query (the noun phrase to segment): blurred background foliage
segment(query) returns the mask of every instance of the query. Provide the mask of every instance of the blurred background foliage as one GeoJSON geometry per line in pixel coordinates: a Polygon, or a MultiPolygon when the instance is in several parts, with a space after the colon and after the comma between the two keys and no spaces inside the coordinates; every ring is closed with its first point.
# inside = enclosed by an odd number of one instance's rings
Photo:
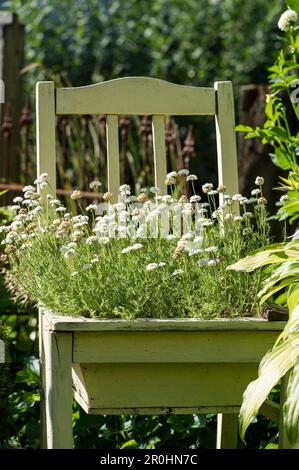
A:
{"type": "MultiPolygon", "coordinates": [[[[37,80],[54,80],[58,86],[69,85],[79,86],[123,76],[145,75],[196,86],[212,86],[215,80],[233,80],[236,98],[239,85],[251,83],[267,83],[267,71],[281,45],[277,32],[277,21],[285,6],[284,0],[253,0],[245,2],[241,0],[91,0],[0,0],[0,8],[14,11],[26,28],[25,67],[23,71],[25,95],[29,96],[34,108],[34,87],[37,80]]],[[[11,390],[6,416],[4,435],[0,433],[0,446],[39,448],[39,388],[37,321],[36,309],[32,306],[14,304],[0,276],[0,320],[7,324],[10,337],[9,351],[11,390]]],[[[117,448],[132,447],[151,448],[194,448],[215,447],[216,416],[202,416],[88,416],[74,403],[73,418],[75,447],[117,448]]],[[[84,190],[92,172],[101,178],[104,169],[102,156],[105,152],[104,143],[97,159],[96,148],[103,137],[103,121],[82,117],[74,121],[62,120],[57,122],[58,162],[67,161],[58,171],[60,187],[68,189],[75,184],[80,184],[84,190]],[[73,166],[77,172],[69,174],[73,166]],[[94,141],[95,129],[99,136],[94,141]]],[[[216,179],[215,128],[212,118],[183,119],[173,122],[174,132],[169,131],[169,164],[172,168],[186,160],[194,172],[200,168],[200,183],[216,179]],[[194,133],[185,145],[192,124],[194,133]]],[[[145,140],[150,123],[134,122],[129,126],[123,122],[127,138],[121,144],[125,173],[131,181],[144,183],[144,171],[149,167],[140,164],[150,151],[145,140]],[[133,127],[138,128],[138,132],[131,132],[133,127]]],[[[275,447],[277,442],[277,426],[262,417],[255,422],[247,445],[252,448],[275,447]]],[[[35,170],[34,116],[28,110],[26,118],[32,129],[21,141],[23,151],[33,174],[35,170]]],[[[29,183],[30,172],[20,174],[20,183],[29,183]]],[[[5,223],[10,221],[9,211],[3,209],[0,216],[5,223]]],[[[277,389],[273,399],[279,399],[277,389]]]]}
{"type": "Polygon", "coordinates": [[[21,22],[26,25],[26,64],[38,63],[42,67],[31,73],[30,88],[37,79],[49,78],[49,72],[60,75],[63,71],[74,86],[84,85],[121,76],[142,75],[153,76],[183,84],[202,85],[210,85],[217,80],[233,80],[235,86],[245,83],[258,83],[265,82],[268,66],[272,63],[273,55],[280,45],[277,35],[277,20],[284,5],[284,1],[257,0],[245,2],[240,0],[91,0],[87,2],[80,0],[13,0],[3,3],[17,13],[21,22]]]}

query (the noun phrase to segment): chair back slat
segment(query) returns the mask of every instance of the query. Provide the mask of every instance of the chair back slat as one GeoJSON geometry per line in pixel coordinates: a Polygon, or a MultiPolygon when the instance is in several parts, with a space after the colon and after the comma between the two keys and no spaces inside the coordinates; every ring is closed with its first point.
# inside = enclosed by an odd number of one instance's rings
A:
{"type": "Polygon", "coordinates": [[[215,92],[214,88],[195,87],[179,85],[148,77],[127,77],[82,87],[70,88],[58,88],[56,92],[56,114],[85,114],[150,115],[156,114],[167,115],[215,115],[215,92]]]}
{"type": "Polygon", "coordinates": [[[152,118],[153,149],[154,155],[154,179],[155,185],[161,190],[160,194],[163,195],[167,194],[167,188],[165,184],[165,180],[167,171],[166,160],[165,135],[165,116],[155,115],[152,118]]]}
{"type": "Polygon", "coordinates": [[[165,182],[167,170],[165,144],[165,119],[171,115],[214,115],[216,123],[218,170],[218,178],[219,184],[226,184],[228,193],[233,194],[238,192],[238,182],[237,159],[233,90],[231,82],[216,82],[213,88],[194,87],[179,85],[148,77],[127,77],[83,87],[71,88],[59,88],[55,90],[53,82],[38,82],[37,87],[37,168],[38,176],[42,173],[49,173],[51,193],[56,191],[55,123],[57,114],[107,114],[107,160],[108,190],[113,194],[111,202],[117,202],[120,179],[119,148],[118,115],[153,115],[152,121],[154,160],[154,184],[160,188],[162,195],[167,193],[165,182]]]}
{"type": "Polygon", "coordinates": [[[56,145],[55,132],[56,126],[55,103],[55,95],[54,82],[48,81],[50,82],[41,82],[37,83],[36,96],[37,135],[37,176],[39,176],[43,173],[47,173],[49,176],[49,191],[55,195],[56,191],[56,145]]]}
{"type": "Polygon", "coordinates": [[[107,150],[107,169],[108,191],[112,193],[111,202],[116,203],[118,199],[119,188],[120,184],[120,175],[119,152],[119,145],[118,122],[118,115],[107,115],[106,122],[106,128],[107,150]]]}

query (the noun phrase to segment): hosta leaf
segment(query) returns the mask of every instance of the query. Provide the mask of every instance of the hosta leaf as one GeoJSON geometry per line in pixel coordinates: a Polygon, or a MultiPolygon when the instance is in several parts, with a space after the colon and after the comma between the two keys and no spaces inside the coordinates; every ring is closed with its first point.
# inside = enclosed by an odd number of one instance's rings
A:
{"type": "Polygon", "coordinates": [[[299,303],[299,282],[297,282],[290,286],[288,293],[288,299],[287,301],[290,314],[290,318],[291,320],[295,320],[297,316],[299,303]]]}
{"type": "Polygon", "coordinates": [[[288,440],[292,448],[299,449],[299,398],[298,400],[299,392],[299,365],[298,361],[294,368],[289,377],[287,389],[287,397],[286,401],[284,405],[284,423],[286,430],[288,440]]]}
{"type": "Polygon", "coordinates": [[[267,397],[274,386],[288,371],[291,368],[296,364],[299,354],[299,332],[296,332],[280,342],[278,341],[272,349],[266,353],[260,364],[258,373],[259,375],[257,379],[249,384],[243,395],[243,401],[240,412],[240,430],[241,438],[244,440],[245,433],[253,417],[257,415],[259,409],[267,397]]]}

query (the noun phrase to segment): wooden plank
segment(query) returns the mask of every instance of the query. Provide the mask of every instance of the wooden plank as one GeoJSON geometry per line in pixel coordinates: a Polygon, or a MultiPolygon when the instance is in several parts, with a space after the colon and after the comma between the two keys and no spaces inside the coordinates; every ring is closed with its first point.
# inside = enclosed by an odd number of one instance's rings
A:
{"type": "Polygon", "coordinates": [[[204,320],[191,318],[187,319],[147,319],[125,320],[112,319],[106,320],[90,319],[80,316],[67,316],[54,313],[46,309],[43,311],[52,330],[57,331],[161,331],[184,330],[188,331],[205,330],[213,331],[222,330],[240,330],[253,331],[257,330],[282,331],[286,323],[282,321],[276,321],[270,322],[262,318],[231,318],[204,320]]]}
{"type": "Polygon", "coordinates": [[[73,365],[73,386],[76,391],[85,401],[88,408],[106,409],[143,408],[177,408],[218,407],[226,406],[233,407],[240,407],[244,391],[249,382],[255,378],[257,369],[256,364],[216,363],[205,364],[187,363],[134,363],[86,364],[73,365]]]}
{"type": "Polygon", "coordinates": [[[125,77],[88,86],[73,88],[57,88],[57,114],[108,114],[151,115],[156,114],[167,115],[215,115],[215,90],[212,88],[204,88],[179,85],[153,78],[145,77],[125,77]]]}
{"type": "Polygon", "coordinates": [[[217,432],[216,449],[237,449],[238,445],[239,438],[239,434],[238,427],[239,429],[238,413],[231,413],[227,414],[217,414],[217,432]]]}
{"type": "Polygon", "coordinates": [[[43,341],[45,353],[45,380],[46,378],[45,391],[46,419],[47,443],[47,448],[51,449],[68,448],[72,448],[73,444],[72,429],[72,380],[71,375],[72,353],[72,337],[71,333],[58,333],[49,331],[43,328],[43,341]]]}
{"type": "MultiPolygon", "coordinates": [[[[217,152],[218,164],[218,180],[219,184],[224,184],[227,188],[227,193],[232,195],[238,192],[238,176],[237,155],[235,126],[235,119],[233,93],[232,82],[216,82],[215,85],[217,107],[216,108],[216,115],[215,119],[216,123],[217,152]]],[[[220,203],[222,203],[223,195],[220,195],[220,203]]]]}
{"type": "Polygon", "coordinates": [[[111,415],[129,414],[132,415],[168,415],[205,414],[230,413],[236,413],[239,411],[239,407],[227,407],[223,406],[211,407],[207,407],[203,406],[199,407],[174,407],[170,408],[164,407],[160,408],[156,407],[145,408],[147,407],[137,408],[138,407],[130,408],[103,408],[99,409],[90,407],[77,391],[74,391],[74,397],[77,402],[83,409],[87,414],[97,415],[99,414],[106,415],[104,414],[111,415]]]}
{"type": "Polygon", "coordinates": [[[279,332],[263,331],[184,331],[121,332],[106,332],[74,332],[73,349],[73,363],[124,363],[128,362],[143,363],[209,363],[213,362],[230,363],[237,361],[241,363],[254,363],[258,364],[264,355],[273,345],[278,336],[279,332]]]}
{"type": "Polygon", "coordinates": [[[167,186],[165,185],[165,181],[167,173],[166,155],[165,138],[165,116],[154,115],[152,118],[153,147],[154,155],[154,178],[155,186],[159,188],[161,195],[167,195],[167,186]]]}
{"type": "Polygon", "coordinates": [[[51,193],[56,194],[56,152],[55,129],[56,125],[55,108],[55,97],[54,82],[48,81],[50,82],[38,82],[36,86],[36,106],[37,128],[37,178],[43,173],[48,173],[49,177],[49,188],[41,193],[44,194],[51,193]]]}
{"type": "Polygon", "coordinates": [[[119,152],[119,146],[118,123],[118,117],[115,115],[108,115],[106,121],[107,152],[107,169],[108,191],[112,193],[111,202],[116,203],[118,202],[118,198],[120,182],[120,175],[119,152]]]}

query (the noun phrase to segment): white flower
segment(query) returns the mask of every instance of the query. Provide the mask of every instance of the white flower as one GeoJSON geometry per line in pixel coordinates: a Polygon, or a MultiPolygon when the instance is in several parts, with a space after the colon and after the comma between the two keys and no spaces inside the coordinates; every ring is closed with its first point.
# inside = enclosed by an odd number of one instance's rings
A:
{"type": "Polygon", "coordinates": [[[207,227],[211,226],[213,225],[213,221],[209,220],[207,220],[203,222],[202,225],[202,226],[207,227]]]}
{"type": "Polygon", "coordinates": [[[77,200],[81,198],[81,192],[78,190],[74,190],[71,195],[72,196],[70,196],[72,200],[77,200]]]}
{"type": "Polygon", "coordinates": [[[280,202],[282,202],[282,203],[288,200],[289,198],[290,197],[286,194],[282,196],[281,195],[280,202]]]}
{"type": "Polygon", "coordinates": [[[100,246],[102,243],[103,245],[108,244],[110,240],[109,237],[101,237],[98,239],[99,241],[100,246]]]}
{"type": "Polygon", "coordinates": [[[27,199],[31,199],[34,193],[33,191],[26,191],[24,194],[24,198],[27,199]]]}
{"type": "Polygon", "coordinates": [[[71,275],[73,277],[77,276],[79,274],[78,271],[74,271],[71,275]]]}
{"type": "Polygon", "coordinates": [[[23,198],[21,197],[15,197],[13,200],[13,202],[17,204],[22,202],[23,200],[23,198]]]}
{"type": "Polygon", "coordinates": [[[70,248],[76,248],[77,246],[78,245],[74,242],[69,242],[71,243],[68,243],[67,247],[70,248]]]}
{"type": "Polygon", "coordinates": [[[175,171],[171,171],[173,172],[168,173],[166,177],[168,178],[166,179],[175,178],[177,177],[177,172],[175,171]]]}
{"type": "Polygon", "coordinates": [[[210,196],[214,196],[218,194],[218,191],[216,190],[212,190],[208,192],[209,197],[210,196]]]}
{"type": "Polygon", "coordinates": [[[192,232],[188,232],[186,233],[182,236],[181,240],[186,241],[184,240],[189,240],[193,239],[194,236],[192,232]]]}
{"type": "Polygon", "coordinates": [[[123,249],[122,248],[122,253],[124,254],[128,253],[132,251],[135,251],[142,248],[144,246],[140,243],[136,243],[136,244],[129,246],[123,249]]]}
{"type": "Polygon", "coordinates": [[[12,210],[15,210],[16,211],[20,209],[20,206],[18,205],[14,205],[10,206],[11,211],[12,210]]]}
{"type": "Polygon", "coordinates": [[[119,191],[122,192],[126,193],[126,192],[131,190],[131,187],[129,185],[125,184],[124,184],[119,187],[119,191]]]}
{"type": "Polygon", "coordinates": [[[189,174],[190,173],[188,169],[182,169],[178,171],[178,175],[181,176],[188,176],[189,174]]]}
{"type": "Polygon", "coordinates": [[[211,183],[205,183],[202,187],[202,189],[203,193],[207,193],[213,189],[213,184],[211,183]]]}
{"type": "Polygon", "coordinates": [[[207,248],[204,250],[207,252],[214,252],[218,250],[219,249],[215,246],[211,246],[207,248]]]}
{"type": "Polygon", "coordinates": [[[257,178],[256,176],[255,185],[260,186],[262,186],[264,183],[264,178],[259,176],[257,178]]]}
{"type": "Polygon", "coordinates": [[[44,182],[47,182],[49,178],[49,177],[48,173],[42,173],[34,182],[34,184],[40,184],[44,182]]]}
{"type": "Polygon", "coordinates": [[[178,237],[174,236],[176,235],[171,234],[167,235],[166,239],[169,241],[174,240],[178,237]]]}
{"type": "Polygon", "coordinates": [[[176,270],[172,273],[172,277],[173,276],[184,274],[184,270],[182,269],[178,269],[176,270]]]}
{"type": "Polygon", "coordinates": [[[35,187],[34,187],[30,185],[29,186],[25,186],[22,190],[24,193],[28,191],[34,192],[35,191],[35,187]]]}
{"type": "Polygon", "coordinates": [[[87,263],[83,265],[83,269],[86,270],[92,268],[92,264],[88,263],[87,263]]]}
{"type": "Polygon", "coordinates": [[[234,221],[236,222],[244,220],[243,219],[243,217],[241,216],[234,216],[234,221]]]}
{"type": "Polygon", "coordinates": [[[209,266],[215,266],[217,264],[216,260],[209,260],[207,264],[209,266]]]}
{"type": "Polygon", "coordinates": [[[256,196],[260,194],[261,192],[261,190],[257,188],[258,189],[255,189],[251,191],[251,195],[256,196]]]}
{"type": "Polygon", "coordinates": [[[159,262],[158,265],[158,267],[163,267],[167,264],[164,262],[159,262]]]}
{"type": "Polygon", "coordinates": [[[66,208],[62,206],[57,208],[56,207],[56,212],[61,213],[66,211],[66,208]]]}
{"type": "Polygon", "coordinates": [[[93,204],[91,204],[86,207],[86,211],[96,211],[97,209],[97,205],[93,204]]]}
{"type": "Polygon", "coordinates": [[[172,202],[173,200],[172,196],[170,195],[166,195],[162,196],[162,201],[165,202],[172,202]]]}
{"type": "Polygon", "coordinates": [[[200,202],[201,198],[199,195],[193,195],[190,199],[190,203],[195,203],[200,202]]]}
{"type": "Polygon", "coordinates": [[[75,255],[75,251],[74,249],[70,249],[64,253],[64,257],[67,259],[70,259],[74,257],[75,255]]]}
{"type": "Polygon", "coordinates": [[[146,268],[147,271],[152,271],[158,268],[158,264],[156,263],[151,263],[147,265],[146,268]]]}
{"type": "Polygon", "coordinates": [[[189,252],[189,257],[196,255],[203,252],[204,251],[200,248],[196,248],[198,249],[194,249],[189,252]]]}
{"type": "Polygon", "coordinates": [[[91,236],[87,238],[86,241],[87,244],[92,244],[94,242],[98,241],[98,237],[96,236],[91,236]]]}
{"type": "Polygon", "coordinates": [[[197,181],[198,179],[198,177],[197,176],[193,174],[189,174],[186,179],[188,181],[197,181]]]}
{"type": "Polygon", "coordinates": [[[235,201],[239,201],[244,197],[240,194],[235,194],[232,196],[232,200],[235,201]]]}
{"type": "Polygon", "coordinates": [[[157,187],[151,187],[150,190],[150,192],[154,194],[158,194],[160,193],[160,189],[157,187]]]}
{"type": "Polygon", "coordinates": [[[278,27],[281,31],[285,31],[289,28],[291,23],[296,22],[298,19],[298,15],[294,10],[288,9],[280,16],[278,23],[278,27]]]}
{"type": "Polygon", "coordinates": [[[99,260],[99,257],[97,256],[95,256],[91,261],[92,264],[96,264],[99,260]]]}
{"type": "Polygon", "coordinates": [[[63,253],[67,252],[69,249],[67,246],[63,246],[60,248],[60,252],[63,253]]]}
{"type": "Polygon", "coordinates": [[[89,185],[89,188],[93,190],[94,189],[96,189],[102,186],[102,183],[100,181],[94,180],[96,181],[92,181],[89,185]]]}
{"type": "Polygon", "coordinates": [[[55,207],[56,205],[60,205],[60,201],[57,199],[51,199],[50,201],[50,205],[51,207],[55,207]]]}
{"type": "Polygon", "coordinates": [[[253,216],[252,212],[245,212],[243,215],[244,218],[249,218],[253,217],[253,216]]]}

